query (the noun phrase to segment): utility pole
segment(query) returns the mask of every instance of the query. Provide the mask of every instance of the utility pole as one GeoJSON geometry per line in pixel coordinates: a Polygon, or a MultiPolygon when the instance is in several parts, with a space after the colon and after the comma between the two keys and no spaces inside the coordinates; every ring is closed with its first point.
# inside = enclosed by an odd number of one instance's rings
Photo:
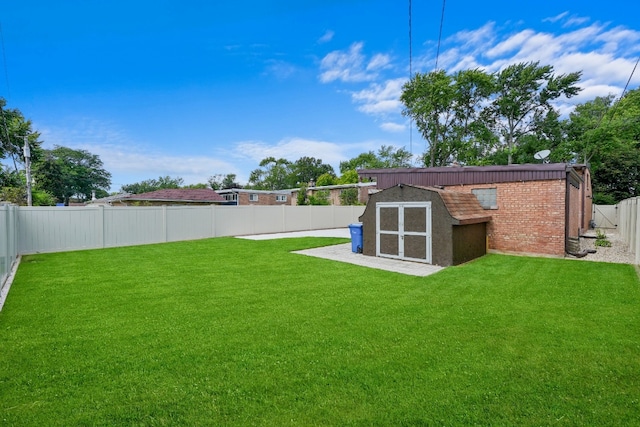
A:
{"type": "Polygon", "coordinates": [[[24,136],[24,145],[23,149],[25,160],[26,187],[27,189],[27,206],[32,206],[32,190],[31,186],[32,184],[31,180],[30,159],[31,156],[30,149],[28,142],[28,136],[24,136]]]}

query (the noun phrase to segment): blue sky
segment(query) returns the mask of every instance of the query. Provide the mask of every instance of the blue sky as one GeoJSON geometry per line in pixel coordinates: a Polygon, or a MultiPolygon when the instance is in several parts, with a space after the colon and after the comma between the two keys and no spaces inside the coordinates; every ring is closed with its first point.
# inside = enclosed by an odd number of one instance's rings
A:
{"type": "MultiPolygon", "coordinates": [[[[409,148],[417,155],[425,151],[425,143],[414,129],[412,138],[398,98],[409,75],[409,2],[396,0],[198,1],[91,1],[22,1],[3,2],[0,14],[4,47],[0,71],[0,94],[11,108],[19,108],[41,133],[46,149],[55,144],[84,149],[99,155],[112,177],[112,192],[122,185],[167,175],[182,177],[186,183],[206,182],[209,175],[235,173],[243,184],[265,156],[283,157],[293,161],[305,155],[322,159],[338,170],[339,162],[384,145],[409,148]]],[[[554,66],[556,73],[583,71],[581,95],[557,105],[565,115],[575,105],[602,95],[621,93],[640,55],[640,5],[631,1],[448,1],[445,8],[438,66],[450,72],[479,67],[492,72],[517,62],[536,61],[554,66]]],[[[412,71],[428,72],[434,69],[443,2],[412,0],[412,71]]],[[[640,70],[636,70],[628,89],[640,87],[640,70]]]]}

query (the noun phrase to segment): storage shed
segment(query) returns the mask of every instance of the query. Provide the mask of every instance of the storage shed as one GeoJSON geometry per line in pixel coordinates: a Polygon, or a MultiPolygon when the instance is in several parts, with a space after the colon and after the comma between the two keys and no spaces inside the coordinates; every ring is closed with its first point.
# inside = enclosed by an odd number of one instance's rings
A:
{"type": "Polygon", "coordinates": [[[363,224],[363,254],[420,262],[443,266],[458,265],[486,254],[486,226],[492,217],[483,209],[475,195],[471,194],[403,184],[400,184],[372,195],[360,220],[363,224]]]}

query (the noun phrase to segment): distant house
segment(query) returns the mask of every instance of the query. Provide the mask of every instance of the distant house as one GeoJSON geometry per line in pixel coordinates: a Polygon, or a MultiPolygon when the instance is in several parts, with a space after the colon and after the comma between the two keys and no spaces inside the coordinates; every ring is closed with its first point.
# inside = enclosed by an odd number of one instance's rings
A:
{"type": "MultiPolygon", "coordinates": [[[[342,194],[346,191],[354,191],[356,196],[357,204],[366,204],[369,198],[370,190],[376,188],[376,183],[372,182],[366,182],[364,183],[359,183],[335,185],[323,186],[310,186],[306,188],[307,197],[312,196],[316,196],[321,192],[326,192],[329,204],[334,205],[342,205],[342,194]]],[[[291,196],[291,205],[297,205],[297,200],[300,189],[293,189],[291,196]]]]}
{"type": "Polygon", "coordinates": [[[482,207],[490,213],[492,219],[487,226],[488,247],[496,251],[545,254],[563,256],[565,252],[574,253],[579,251],[579,236],[589,228],[592,209],[592,189],[589,169],[583,165],[556,164],[533,164],[498,166],[479,166],[358,170],[361,179],[374,179],[379,190],[390,188],[401,184],[425,187],[435,187],[449,191],[475,194],[482,207]]]}
{"type": "Polygon", "coordinates": [[[272,191],[266,190],[258,190],[233,188],[229,189],[216,190],[217,193],[224,198],[225,204],[230,205],[246,206],[249,205],[287,205],[291,203],[291,197],[292,190],[276,190],[272,191]]]}
{"type": "Polygon", "coordinates": [[[162,189],[156,191],[138,194],[132,194],[124,193],[120,195],[110,196],[106,198],[93,200],[87,204],[90,205],[133,206],[183,205],[199,205],[224,204],[226,200],[214,191],[209,189],[162,189]]]}

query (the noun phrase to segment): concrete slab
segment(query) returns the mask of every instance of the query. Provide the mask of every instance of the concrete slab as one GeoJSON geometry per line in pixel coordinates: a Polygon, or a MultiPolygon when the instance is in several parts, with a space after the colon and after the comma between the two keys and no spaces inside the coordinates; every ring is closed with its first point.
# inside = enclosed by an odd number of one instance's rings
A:
{"type": "Polygon", "coordinates": [[[317,230],[303,231],[279,233],[254,235],[236,236],[238,238],[254,240],[265,240],[283,238],[306,237],[331,237],[350,238],[350,232],[347,226],[344,228],[329,229],[317,230]]]}
{"type": "MultiPolygon", "coordinates": [[[[439,271],[445,268],[428,264],[377,257],[368,256],[361,254],[351,252],[351,243],[341,244],[292,252],[298,254],[354,264],[366,267],[395,272],[410,275],[424,277],[439,271]]],[[[304,237],[335,237],[350,238],[350,229],[346,228],[279,233],[242,236],[235,236],[239,238],[254,240],[264,240],[281,238],[304,237]]]]}
{"type": "Polygon", "coordinates": [[[443,269],[443,267],[422,263],[398,260],[387,258],[375,257],[351,252],[351,243],[343,244],[303,250],[293,252],[293,253],[344,262],[366,267],[395,272],[410,275],[423,277],[437,272],[443,269]]]}

